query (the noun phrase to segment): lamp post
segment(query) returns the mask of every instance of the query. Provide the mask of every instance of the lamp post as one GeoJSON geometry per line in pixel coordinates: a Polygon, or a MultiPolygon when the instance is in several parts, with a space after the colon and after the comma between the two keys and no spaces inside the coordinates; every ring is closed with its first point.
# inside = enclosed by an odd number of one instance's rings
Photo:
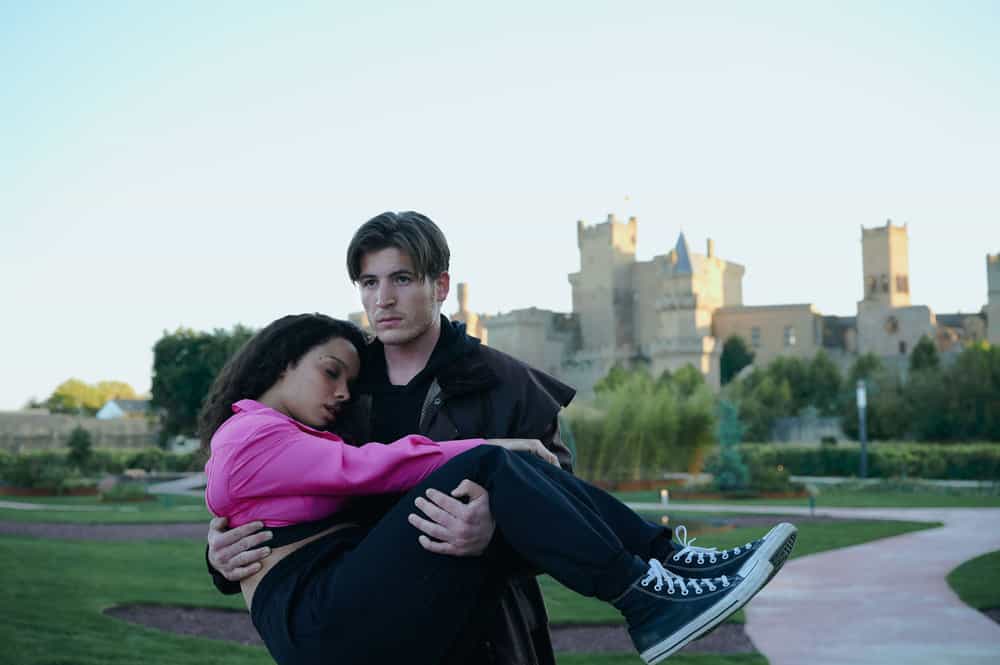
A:
{"type": "Polygon", "coordinates": [[[867,478],[867,442],[866,419],[866,387],[863,379],[858,379],[856,386],[856,400],[858,409],[859,421],[859,435],[861,447],[859,476],[862,478],[867,478]]]}

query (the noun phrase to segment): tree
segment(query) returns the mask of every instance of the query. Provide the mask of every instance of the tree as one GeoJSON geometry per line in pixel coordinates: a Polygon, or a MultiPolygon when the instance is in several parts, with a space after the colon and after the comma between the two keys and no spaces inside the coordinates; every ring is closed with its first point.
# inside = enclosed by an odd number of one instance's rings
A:
{"type": "Polygon", "coordinates": [[[54,413],[86,413],[93,415],[101,407],[100,397],[94,386],[75,378],[71,378],[58,385],[46,402],[46,406],[54,413]]]}
{"type": "Polygon", "coordinates": [[[728,338],[724,344],[720,359],[720,375],[722,385],[726,385],[745,367],[753,362],[755,355],[749,348],[743,337],[734,335],[728,338]]]}
{"type": "Polygon", "coordinates": [[[44,404],[52,413],[85,413],[91,415],[95,414],[105,403],[113,399],[136,399],[136,392],[129,384],[119,381],[100,381],[94,386],[79,379],[71,378],[59,385],[44,404]]]}
{"type": "Polygon", "coordinates": [[[230,331],[218,329],[211,333],[180,329],[172,333],[165,333],[154,345],[154,355],[151,406],[164,410],[162,435],[164,439],[179,434],[194,436],[197,432],[197,418],[203,402],[216,376],[233,353],[252,337],[253,331],[238,324],[230,331]]]}
{"type": "Polygon", "coordinates": [[[914,347],[909,359],[909,368],[911,372],[940,368],[940,360],[936,346],[932,340],[927,336],[923,335],[914,347]]]}
{"type": "Polygon", "coordinates": [[[618,389],[627,382],[633,373],[623,368],[621,364],[616,363],[609,371],[608,374],[603,377],[595,383],[593,388],[594,392],[599,394],[612,392],[618,389]]]}
{"type": "Polygon", "coordinates": [[[813,359],[809,366],[808,372],[811,389],[811,404],[824,416],[836,416],[839,412],[843,381],[840,371],[837,366],[824,351],[820,350],[813,359]]]}
{"type": "Polygon", "coordinates": [[[77,426],[71,432],[67,442],[70,452],[67,457],[68,461],[73,465],[82,469],[89,463],[92,453],[92,442],[90,433],[84,428],[77,426]]]}
{"type": "Polygon", "coordinates": [[[100,381],[96,384],[95,389],[102,406],[109,401],[120,399],[126,399],[133,400],[138,398],[137,393],[128,383],[120,381],[100,381]]]}
{"type": "Polygon", "coordinates": [[[720,490],[725,491],[744,490],[750,482],[750,472],[743,460],[738,447],[741,440],[743,429],[739,421],[736,406],[726,400],[720,400],[719,405],[719,420],[718,429],[719,453],[707,465],[706,470],[714,476],[714,484],[720,490]]]}

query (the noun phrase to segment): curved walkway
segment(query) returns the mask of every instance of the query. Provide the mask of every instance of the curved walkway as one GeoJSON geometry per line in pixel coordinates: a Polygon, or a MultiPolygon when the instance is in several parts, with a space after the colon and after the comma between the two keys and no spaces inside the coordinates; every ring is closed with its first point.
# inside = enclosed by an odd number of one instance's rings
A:
{"type": "MultiPolygon", "coordinates": [[[[830,509],[816,509],[816,515],[854,519],[881,519],[940,522],[945,526],[791,560],[777,577],[746,607],[748,635],[772,665],[879,665],[890,662],[911,665],[993,665],[1000,662],[1000,625],[961,602],[945,581],[948,573],[965,561],[1000,548],[1000,509],[830,509]]],[[[671,509],[688,512],[731,512],[792,515],[809,515],[807,508],[753,506],[737,507],[700,504],[675,504],[671,509]]]]}

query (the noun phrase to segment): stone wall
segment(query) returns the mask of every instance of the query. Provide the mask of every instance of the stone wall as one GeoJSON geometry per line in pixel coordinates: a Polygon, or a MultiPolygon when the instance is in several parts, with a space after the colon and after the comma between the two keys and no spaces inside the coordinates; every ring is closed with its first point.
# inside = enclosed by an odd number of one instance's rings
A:
{"type": "Polygon", "coordinates": [[[64,448],[73,429],[80,425],[92,435],[92,446],[102,448],[138,448],[156,445],[158,430],[145,420],[137,419],[98,420],[92,417],[19,411],[15,412],[0,412],[0,451],[15,452],[64,448]]]}

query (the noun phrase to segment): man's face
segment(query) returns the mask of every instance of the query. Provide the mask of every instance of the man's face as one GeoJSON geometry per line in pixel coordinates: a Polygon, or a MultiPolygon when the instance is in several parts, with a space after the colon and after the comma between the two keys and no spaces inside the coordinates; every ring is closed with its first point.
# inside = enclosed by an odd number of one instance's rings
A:
{"type": "Polygon", "coordinates": [[[384,345],[404,345],[419,338],[435,325],[439,319],[441,306],[448,294],[449,284],[448,272],[443,273],[436,279],[418,279],[409,255],[394,246],[363,255],[361,262],[361,274],[358,281],[363,307],[378,338],[384,345]]]}

